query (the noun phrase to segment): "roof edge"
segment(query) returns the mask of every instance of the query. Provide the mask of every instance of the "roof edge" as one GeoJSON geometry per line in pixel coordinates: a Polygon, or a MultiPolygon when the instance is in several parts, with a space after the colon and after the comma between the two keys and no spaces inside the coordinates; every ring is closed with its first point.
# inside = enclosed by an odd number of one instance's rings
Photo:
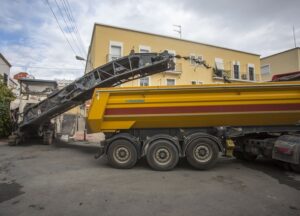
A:
{"type": "MultiPolygon", "coordinates": [[[[96,26],[100,26],[112,28],[118,29],[135,32],[145,34],[161,37],[172,39],[180,41],[188,42],[192,43],[199,44],[212,47],[228,50],[238,52],[247,54],[251,55],[260,56],[260,54],[253,53],[240,50],[233,49],[225,47],[223,47],[206,43],[203,43],[196,41],[186,39],[182,39],[170,36],[153,33],[149,32],[132,29],[128,28],[111,25],[95,22],[94,24],[93,33],[90,44],[92,43],[95,31],[96,26]]],[[[89,51],[90,53],[90,49],[89,47],[89,51]]]]}
{"type": "Polygon", "coordinates": [[[281,54],[286,53],[284,52],[288,52],[298,49],[300,49],[300,47],[296,47],[294,48],[288,49],[280,52],[269,55],[261,58],[261,60],[264,59],[275,56],[281,54]]]}
{"type": "Polygon", "coordinates": [[[2,54],[1,52],[0,54],[0,58],[2,58],[5,63],[10,67],[12,66],[8,61],[2,54]]]}

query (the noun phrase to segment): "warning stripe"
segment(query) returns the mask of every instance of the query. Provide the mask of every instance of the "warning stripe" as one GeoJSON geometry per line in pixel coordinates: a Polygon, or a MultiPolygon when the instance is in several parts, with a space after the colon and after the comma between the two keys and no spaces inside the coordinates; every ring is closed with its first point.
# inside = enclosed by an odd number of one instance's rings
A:
{"type": "Polygon", "coordinates": [[[185,107],[181,106],[171,107],[159,107],[125,108],[109,108],[105,110],[105,115],[116,115],[149,114],[172,114],[179,113],[177,114],[184,113],[201,113],[232,112],[230,113],[239,112],[251,112],[282,111],[291,111],[300,110],[300,104],[252,104],[250,105],[234,105],[202,106],[189,106],[185,107]]]}

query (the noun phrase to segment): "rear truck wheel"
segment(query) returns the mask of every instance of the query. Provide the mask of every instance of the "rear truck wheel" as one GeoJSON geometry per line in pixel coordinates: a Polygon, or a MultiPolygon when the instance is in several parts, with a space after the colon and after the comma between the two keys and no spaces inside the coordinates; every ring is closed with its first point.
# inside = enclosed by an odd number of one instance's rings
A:
{"type": "Polygon", "coordinates": [[[123,169],[129,169],[133,167],[136,163],[138,158],[137,151],[137,150],[133,143],[125,139],[117,139],[112,142],[109,146],[107,154],[107,157],[110,165],[116,168],[123,169]]]}
{"type": "Polygon", "coordinates": [[[177,149],[175,145],[170,141],[162,139],[160,139],[151,143],[148,149],[146,157],[149,165],[152,169],[160,171],[168,171],[173,169],[177,164],[179,160],[179,154],[177,149]]]}
{"type": "Polygon", "coordinates": [[[213,141],[209,139],[205,138],[199,138],[192,141],[191,142],[188,146],[186,153],[188,162],[195,168],[201,170],[205,170],[211,168],[217,162],[219,151],[218,144],[213,141]]]}

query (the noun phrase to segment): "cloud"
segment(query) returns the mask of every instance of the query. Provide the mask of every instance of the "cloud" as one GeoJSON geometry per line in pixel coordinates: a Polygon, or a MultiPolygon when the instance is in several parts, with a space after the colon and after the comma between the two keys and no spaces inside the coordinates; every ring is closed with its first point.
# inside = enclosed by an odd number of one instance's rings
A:
{"type": "MultiPolygon", "coordinates": [[[[104,0],[100,1],[92,0],[81,1],[77,0],[69,0],[70,5],[81,35],[86,52],[90,42],[93,26],[95,22],[103,23],[171,36],[179,36],[173,30],[173,23],[182,25],[184,38],[226,47],[257,53],[264,56],[293,47],[292,25],[295,25],[297,38],[299,44],[300,27],[298,23],[298,8],[300,8],[300,0],[280,0],[276,1],[268,0],[261,1],[257,0],[248,1],[232,0],[202,1],[194,0],[167,0],[163,1],[157,0],[148,1],[144,0],[104,0]]],[[[24,0],[1,0],[0,15],[0,51],[15,65],[28,66],[11,69],[13,74],[21,70],[26,70],[38,78],[51,79],[57,78],[73,79],[82,75],[84,68],[83,62],[75,60],[75,55],[65,39],[47,5],[45,0],[38,1],[24,0]],[[68,68],[73,70],[29,68],[31,66],[42,66],[50,68],[68,68]]],[[[74,48],[76,55],[85,55],[76,47],[71,35],[67,30],[57,8],[54,0],[49,0],[63,27],[70,42],[74,48]]],[[[62,0],[55,0],[61,4],[62,0]]]]}

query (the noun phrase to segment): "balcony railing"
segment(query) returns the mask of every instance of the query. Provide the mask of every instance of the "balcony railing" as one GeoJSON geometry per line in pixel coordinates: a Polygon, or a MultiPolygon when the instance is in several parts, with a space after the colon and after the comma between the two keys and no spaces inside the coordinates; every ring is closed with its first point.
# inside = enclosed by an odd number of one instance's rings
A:
{"type": "Polygon", "coordinates": [[[229,80],[231,77],[231,71],[229,70],[222,70],[215,68],[213,68],[213,78],[220,78],[227,77],[229,80]]]}
{"type": "Polygon", "coordinates": [[[165,73],[174,74],[181,74],[182,72],[182,63],[176,63],[175,65],[175,69],[173,70],[166,71],[165,73]]]}
{"type": "Polygon", "coordinates": [[[109,62],[113,60],[115,60],[122,57],[123,56],[119,55],[107,54],[106,58],[107,62],[109,62]]]}

